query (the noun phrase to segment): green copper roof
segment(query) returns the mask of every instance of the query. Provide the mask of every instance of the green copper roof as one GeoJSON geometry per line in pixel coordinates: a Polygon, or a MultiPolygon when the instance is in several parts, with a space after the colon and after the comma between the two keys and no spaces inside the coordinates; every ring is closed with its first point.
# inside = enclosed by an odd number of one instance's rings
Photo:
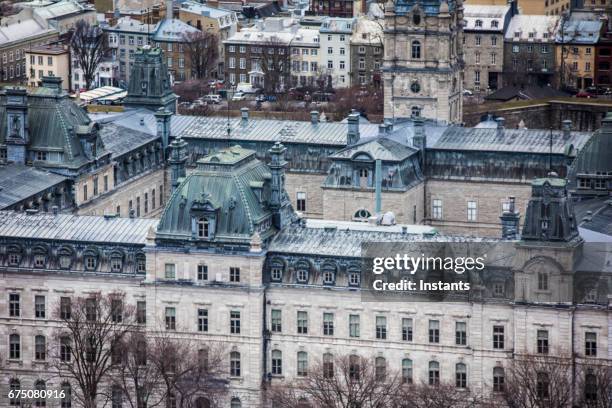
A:
{"type": "Polygon", "coordinates": [[[271,174],[268,166],[256,159],[254,151],[235,146],[224,151],[205,157],[199,161],[197,170],[185,177],[173,193],[161,217],[157,232],[157,239],[170,240],[191,239],[197,241],[193,228],[193,222],[204,212],[214,217],[214,238],[203,242],[225,243],[247,245],[256,231],[264,241],[274,233],[272,222],[272,212],[269,207],[271,174]]]}

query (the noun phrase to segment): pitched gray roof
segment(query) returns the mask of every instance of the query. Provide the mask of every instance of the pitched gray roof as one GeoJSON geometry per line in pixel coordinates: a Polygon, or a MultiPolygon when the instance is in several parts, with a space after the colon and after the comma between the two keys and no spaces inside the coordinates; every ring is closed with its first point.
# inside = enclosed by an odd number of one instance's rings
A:
{"type": "Polygon", "coordinates": [[[145,244],[147,234],[150,228],[155,228],[158,222],[154,219],[124,218],[108,218],[101,216],[82,216],[62,214],[55,215],[46,213],[32,214],[4,211],[0,211],[0,237],[17,238],[33,238],[60,241],[72,241],[125,244],[145,244]]]}
{"type": "Polygon", "coordinates": [[[361,153],[365,153],[372,157],[373,160],[394,161],[401,161],[416,153],[416,149],[404,145],[396,141],[383,137],[374,139],[366,140],[353,145],[339,151],[335,154],[331,156],[333,158],[350,159],[355,155],[361,153]]]}
{"type": "Polygon", "coordinates": [[[51,187],[64,182],[68,178],[56,174],[36,169],[32,167],[18,164],[11,164],[0,167],[0,209],[9,207],[23,200],[33,196],[51,187]]]}
{"type": "Polygon", "coordinates": [[[158,139],[156,135],[152,135],[148,133],[135,130],[125,131],[125,129],[113,123],[103,125],[99,133],[106,149],[111,152],[114,158],[118,157],[150,142],[158,139]]]}

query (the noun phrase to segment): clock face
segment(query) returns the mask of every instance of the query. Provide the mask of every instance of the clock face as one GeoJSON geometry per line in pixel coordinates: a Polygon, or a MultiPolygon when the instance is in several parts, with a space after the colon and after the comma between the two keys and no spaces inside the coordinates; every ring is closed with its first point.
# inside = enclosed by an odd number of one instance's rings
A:
{"type": "Polygon", "coordinates": [[[410,88],[413,93],[419,93],[421,89],[421,88],[419,83],[415,81],[411,84],[410,88]]]}

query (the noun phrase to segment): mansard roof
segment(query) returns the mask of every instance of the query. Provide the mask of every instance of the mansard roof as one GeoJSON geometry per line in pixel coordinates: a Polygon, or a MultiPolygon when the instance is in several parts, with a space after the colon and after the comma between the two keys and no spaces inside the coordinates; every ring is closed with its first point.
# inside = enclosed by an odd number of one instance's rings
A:
{"type": "Polygon", "coordinates": [[[13,239],[28,238],[43,239],[57,241],[64,241],[121,244],[145,244],[147,234],[150,228],[155,228],[158,221],[154,219],[124,218],[97,216],[82,216],[63,214],[38,213],[34,214],[23,212],[0,211],[0,237],[13,239]]]}
{"type": "Polygon", "coordinates": [[[113,123],[108,123],[101,127],[100,132],[100,136],[104,144],[106,149],[112,153],[113,158],[116,158],[122,155],[130,152],[140,147],[158,139],[157,135],[153,135],[148,133],[135,130],[125,131],[125,128],[118,126],[113,123]]]}
{"type": "Polygon", "coordinates": [[[50,188],[58,185],[68,180],[66,177],[29,166],[18,164],[11,164],[0,167],[0,209],[9,207],[42,192],[50,188]]]}
{"type": "Polygon", "coordinates": [[[608,113],[602,122],[602,128],[596,131],[584,146],[576,147],[580,149],[569,171],[570,185],[575,188],[576,184],[576,176],[580,174],[595,174],[608,175],[612,174],[612,160],[611,156],[612,148],[612,113],[608,113]]]}
{"type": "Polygon", "coordinates": [[[193,236],[192,227],[193,212],[200,208],[206,208],[215,218],[214,241],[220,243],[248,244],[256,231],[264,241],[275,231],[271,225],[272,213],[269,207],[271,174],[268,166],[256,159],[254,151],[235,146],[222,153],[213,155],[198,161],[198,168],[186,177],[173,192],[162,214],[156,237],[163,240],[191,240],[193,236]]]}

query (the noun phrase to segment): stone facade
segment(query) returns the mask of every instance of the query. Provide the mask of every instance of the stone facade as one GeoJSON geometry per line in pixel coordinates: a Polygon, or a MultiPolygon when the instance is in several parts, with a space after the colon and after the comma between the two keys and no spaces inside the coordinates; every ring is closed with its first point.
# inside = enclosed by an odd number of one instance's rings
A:
{"type": "Polygon", "coordinates": [[[462,77],[461,66],[463,57],[462,44],[463,33],[461,28],[463,17],[462,2],[444,2],[422,9],[418,2],[407,0],[393,6],[390,2],[385,8],[384,49],[385,53],[383,69],[385,103],[384,114],[386,118],[392,119],[419,116],[451,123],[460,123],[462,119],[462,77]]]}

